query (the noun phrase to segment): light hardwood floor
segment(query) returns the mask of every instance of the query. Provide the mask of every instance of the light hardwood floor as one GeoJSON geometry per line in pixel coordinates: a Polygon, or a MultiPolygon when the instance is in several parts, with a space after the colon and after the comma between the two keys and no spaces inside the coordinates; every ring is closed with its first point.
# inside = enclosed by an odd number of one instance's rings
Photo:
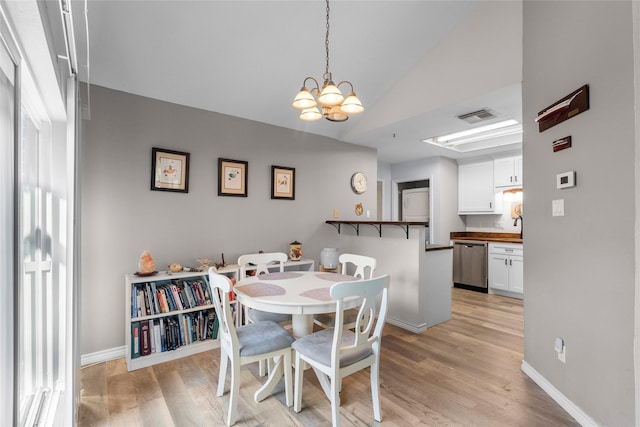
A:
{"type": "MultiPolygon", "coordinates": [[[[453,289],[452,319],[417,335],[391,325],[385,326],[381,360],[381,391],[382,423],[376,423],[373,419],[367,369],[343,380],[341,418],[342,426],[569,426],[579,424],[520,370],[523,353],[523,308],[520,300],[457,289],[453,289]]],[[[79,426],[223,426],[228,404],[228,392],[221,398],[215,397],[220,352],[216,350],[127,373],[124,358],[82,368],[79,426]]],[[[282,383],[277,387],[275,395],[255,404],[252,395],[263,379],[257,376],[257,365],[241,369],[238,426],[325,426],[331,424],[330,405],[311,370],[305,373],[302,411],[297,414],[285,405],[282,383]]]]}

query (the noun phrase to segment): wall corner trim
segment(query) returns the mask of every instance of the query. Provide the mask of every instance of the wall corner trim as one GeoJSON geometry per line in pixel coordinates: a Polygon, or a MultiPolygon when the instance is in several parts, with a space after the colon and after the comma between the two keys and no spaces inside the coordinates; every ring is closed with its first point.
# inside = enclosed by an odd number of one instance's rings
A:
{"type": "Polygon", "coordinates": [[[600,425],[595,421],[580,408],[571,401],[533,368],[527,362],[523,360],[521,366],[521,370],[539,386],[582,426],[587,427],[597,427],[600,425]]]}
{"type": "Polygon", "coordinates": [[[125,346],[121,346],[90,353],[81,355],[81,366],[104,362],[111,360],[120,358],[125,357],[125,353],[126,349],[125,346]]]}

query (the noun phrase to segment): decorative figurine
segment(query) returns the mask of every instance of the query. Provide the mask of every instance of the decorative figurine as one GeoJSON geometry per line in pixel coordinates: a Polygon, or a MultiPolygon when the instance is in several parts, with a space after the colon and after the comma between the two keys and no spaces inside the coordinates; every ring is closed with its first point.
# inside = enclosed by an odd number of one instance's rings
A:
{"type": "Polygon", "coordinates": [[[177,263],[173,263],[168,266],[170,271],[175,273],[183,271],[183,267],[181,264],[177,263]]]}
{"type": "Polygon", "coordinates": [[[200,258],[196,260],[200,263],[200,266],[198,268],[199,271],[208,271],[209,267],[209,265],[211,262],[212,261],[207,258],[200,258]]]}
{"type": "Polygon", "coordinates": [[[155,272],[155,263],[152,257],[149,252],[145,250],[142,254],[139,261],[139,272],[143,274],[149,274],[155,272]]]}

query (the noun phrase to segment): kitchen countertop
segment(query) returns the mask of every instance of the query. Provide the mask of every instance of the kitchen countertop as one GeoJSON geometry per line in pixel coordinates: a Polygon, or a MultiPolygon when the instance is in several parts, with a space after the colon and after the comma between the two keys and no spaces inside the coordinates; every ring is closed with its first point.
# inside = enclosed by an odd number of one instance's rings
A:
{"type": "Polygon", "coordinates": [[[523,240],[518,233],[510,233],[488,232],[463,232],[450,232],[450,240],[470,240],[494,242],[513,243],[518,243],[522,244],[523,240]]]}

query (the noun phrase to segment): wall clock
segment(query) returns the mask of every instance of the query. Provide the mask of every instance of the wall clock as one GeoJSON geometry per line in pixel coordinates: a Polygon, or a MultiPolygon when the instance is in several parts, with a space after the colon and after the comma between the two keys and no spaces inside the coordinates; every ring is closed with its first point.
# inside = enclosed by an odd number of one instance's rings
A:
{"type": "Polygon", "coordinates": [[[361,194],[365,192],[367,188],[367,179],[363,172],[357,172],[352,175],[351,180],[351,186],[354,192],[358,194],[361,194]]]}

